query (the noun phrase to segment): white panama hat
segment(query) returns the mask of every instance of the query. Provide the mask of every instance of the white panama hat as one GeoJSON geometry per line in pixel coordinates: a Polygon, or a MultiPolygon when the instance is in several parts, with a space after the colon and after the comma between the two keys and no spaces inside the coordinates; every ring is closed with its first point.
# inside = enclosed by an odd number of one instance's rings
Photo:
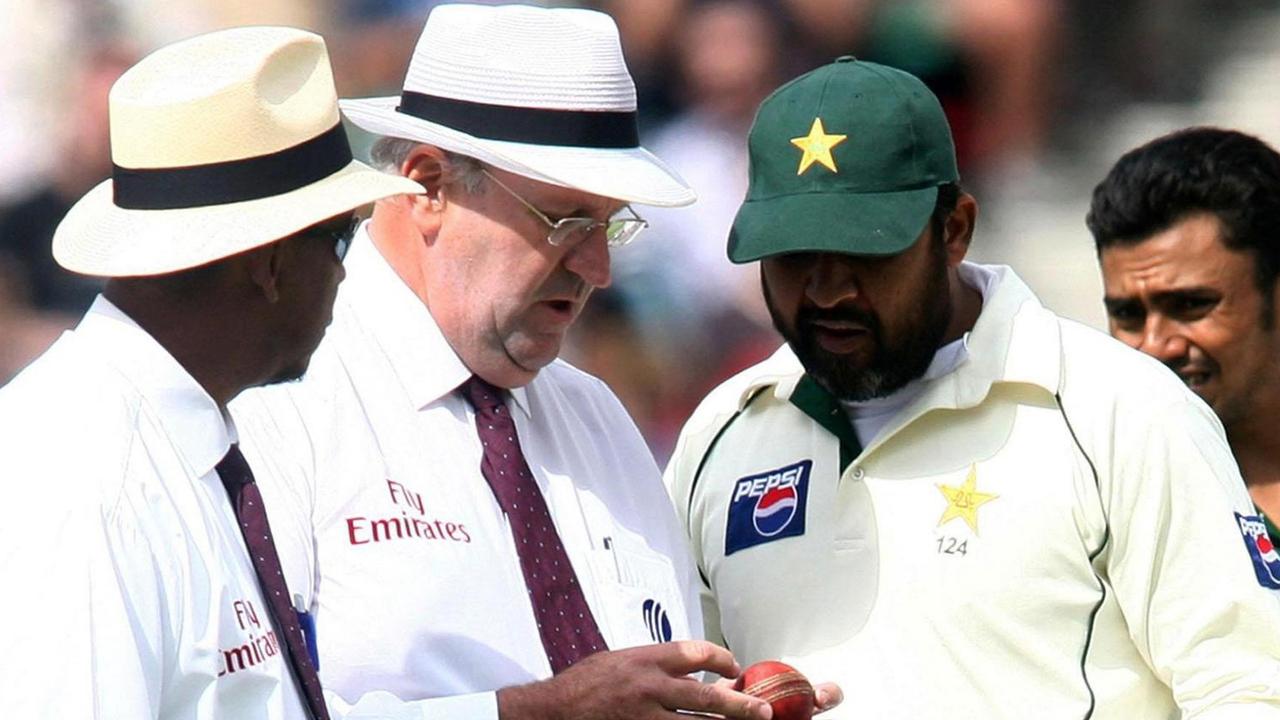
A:
{"type": "Polygon", "coordinates": [[[639,144],[636,122],[636,91],[625,64],[616,24],[604,13],[584,9],[446,4],[432,9],[409,64],[401,96],[341,100],[342,109],[352,122],[369,132],[438,146],[535,180],[639,204],[670,207],[692,204],[696,196],[682,178],[639,144]]]}
{"type": "Polygon", "coordinates": [[[312,33],[285,27],[245,27],[214,32],[174,43],[147,56],[119,78],[110,91],[109,108],[113,176],[83,196],[58,226],[53,241],[53,256],[64,268],[85,274],[109,277],[157,275],[195,267],[284,238],[309,226],[387,196],[423,192],[421,186],[405,178],[391,176],[354,161],[340,119],[330,64],[323,39],[312,33]]]}

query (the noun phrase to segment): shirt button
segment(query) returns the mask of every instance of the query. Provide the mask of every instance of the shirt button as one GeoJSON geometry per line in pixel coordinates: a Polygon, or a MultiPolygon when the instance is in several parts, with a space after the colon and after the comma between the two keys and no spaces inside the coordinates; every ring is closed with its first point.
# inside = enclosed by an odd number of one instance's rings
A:
{"type": "Polygon", "coordinates": [[[861,481],[865,476],[865,471],[862,466],[854,466],[852,474],[852,478],[856,481],[861,481]]]}

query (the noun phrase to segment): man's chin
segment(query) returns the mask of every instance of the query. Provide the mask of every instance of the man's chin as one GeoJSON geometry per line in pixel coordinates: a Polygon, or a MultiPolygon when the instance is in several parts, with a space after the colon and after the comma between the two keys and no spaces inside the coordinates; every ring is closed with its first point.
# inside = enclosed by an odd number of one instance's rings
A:
{"type": "Polygon", "coordinates": [[[882,387],[884,380],[881,374],[870,368],[855,366],[844,357],[810,349],[809,353],[801,359],[807,373],[836,398],[843,401],[859,402],[883,396],[882,387]]]}
{"type": "Polygon", "coordinates": [[[302,379],[305,375],[309,366],[310,356],[292,365],[286,367],[268,379],[263,385],[271,385],[296,382],[302,379]]]}
{"type": "Polygon", "coordinates": [[[519,368],[530,372],[537,372],[555,360],[560,354],[565,336],[564,332],[548,332],[535,335],[515,337],[506,345],[505,349],[508,356],[519,368]]]}

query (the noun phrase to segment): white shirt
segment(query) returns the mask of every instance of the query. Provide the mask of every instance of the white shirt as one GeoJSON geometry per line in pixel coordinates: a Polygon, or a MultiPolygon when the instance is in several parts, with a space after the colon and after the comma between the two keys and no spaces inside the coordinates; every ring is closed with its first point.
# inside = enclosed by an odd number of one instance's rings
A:
{"type": "Polygon", "coordinates": [[[841,683],[846,699],[829,720],[1091,718],[1095,720],[1244,719],[1280,718],[1280,596],[1263,586],[1263,573],[1280,574],[1280,558],[1256,542],[1260,526],[1216,416],[1177,377],[1151,358],[1046,310],[1009,268],[995,267],[999,279],[968,339],[968,357],[949,373],[923,383],[925,389],[860,450],[837,437],[849,427],[836,402],[813,383],[787,347],[712,391],[687,424],[666,475],[703,576],[708,636],[721,636],[742,664],[778,657],[814,679],[841,683]]]}
{"type": "Polygon", "coordinates": [[[0,486],[3,490],[4,519],[0,523],[0,571],[5,593],[0,614],[0,704],[6,716],[18,718],[116,718],[280,720],[306,717],[298,691],[279,651],[235,517],[215,468],[235,435],[214,401],[156,341],[101,296],[76,329],[63,335],[49,351],[0,391],[0,486]]]}
{"type": "MultiPolygon", "coordinates": [[[[551,672],[537,630],[507,521],[480,471],[482,453],[471,408],[455,391],[471,374],[448,345],[426,308],[390,268],[362,230],[346,261],[348,277],[341,287],[332,324],[302,383],[246,393],[232,405],[247,456],[263,490],[289,585],[314,609],[322,683],[351,702],[377,687],[408,700],[439,698],[422,704],[428,717],[496,718],[495,690],[550,677],[551,672]]],[[[520,442],[600,630],[612,649],[686,637],[701,624],[686,547],[649,452],[620,403],[602,382],[558,360],[509,398],[520,442]]]]}

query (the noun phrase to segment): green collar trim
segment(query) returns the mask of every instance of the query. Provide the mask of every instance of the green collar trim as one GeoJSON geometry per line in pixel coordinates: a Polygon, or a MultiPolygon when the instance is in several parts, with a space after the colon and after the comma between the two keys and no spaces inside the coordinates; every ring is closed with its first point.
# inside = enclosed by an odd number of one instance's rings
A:
{"type": "Polygon", "coordinates": [[[838,439],[840,447],[840,470],[842,474],[861,452],[862,447],[850,422],[838,401],[807,373],[800,378],[790,396],[791,403],[838,439]]]}

